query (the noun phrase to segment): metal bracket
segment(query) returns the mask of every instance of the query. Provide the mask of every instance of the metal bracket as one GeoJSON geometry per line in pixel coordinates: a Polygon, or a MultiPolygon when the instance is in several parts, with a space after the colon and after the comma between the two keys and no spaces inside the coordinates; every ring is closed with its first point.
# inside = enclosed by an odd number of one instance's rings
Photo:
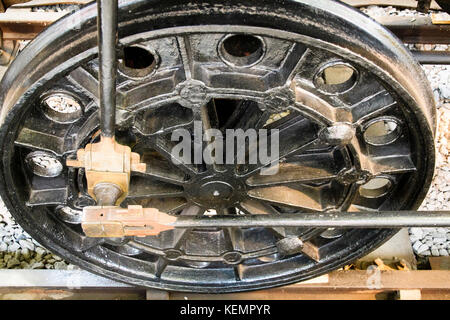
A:
{"type": "Polygon", "coordinates": [[[66,162],[67,166],[85,168],[89,194],[102,205],[119,205],[127,195],[129,190],[130,176],[131,171],[142,172],[146,172],[146,164],[140,162],[140,155],[132,152],[130,147],[122,145],[116,142],[114,138],[102,137],[100,143],[89,144],[83,149],[77,150],[77,160],[68,159],[66,162]],[[112,200],[106,199],[111,196],[111,190],[107,190],[108,192],[101,188],[95,188],[99,186],[103,186],[109,185],[119,189],[120,192],[116,192],[116,196],[112,200]]]}
{"type": "Polygon", "coordinates": [[[83,211],[83,219],[82,226],[83,230],[88,237],[102,237],[147,236],[158,235],[160,232],[173,229],[171,225],[177,220],[174,216],[161,212],[153,208],[143,208],[142,206],[134,205],[126,209],[118,207],[86,207],[83,211]]]}

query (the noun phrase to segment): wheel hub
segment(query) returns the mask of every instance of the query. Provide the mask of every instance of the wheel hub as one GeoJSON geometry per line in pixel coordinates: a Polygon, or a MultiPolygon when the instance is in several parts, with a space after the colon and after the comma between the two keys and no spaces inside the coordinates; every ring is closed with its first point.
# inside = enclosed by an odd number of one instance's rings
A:
{"type": "Polygon", "coordinates": [[[234,207],[242,198],[242,192],[245,191],[244,186],[238,179],[234,179],[219,173],[219,174],[200,179],[198,182],[194,182],[186,185],[185,190],[187,195],[187,199],[200,206],[206,209],[217,209],[215,210],[230,208],[234,207]]]}
{"type": "Polygon", "coordinates": [[[211,181],[203,184],[200,188],[200,192],[197,198],[199,202],[204,204],[207,206],[213,206],[213,208],[226,206],[227,205],[229,206],[235,203],[233,202],[230,203],[231,198],[233,197],[234,189],[231,185],[225,182],[221,181],[211,181]]]}

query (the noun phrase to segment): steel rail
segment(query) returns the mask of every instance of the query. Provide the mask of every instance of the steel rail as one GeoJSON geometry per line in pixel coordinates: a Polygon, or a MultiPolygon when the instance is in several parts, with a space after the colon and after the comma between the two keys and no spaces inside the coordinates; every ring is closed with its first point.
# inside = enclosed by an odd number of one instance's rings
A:
{"type": "Polygon", "coordinates": [[[450,65],[450,51],[411,51],[413,55],[417,60],[418,62],[422,64],[435,65],[450,65]]]}
{"type": "Polygon", "coordinates": [[[98,32],[99,62],[99,75],[100,81],[99,85],[100,111],[101,133],[103,137],[113,138],[115,131],[116,86],[117,60],[116,50],[118,39],[118,20],[117,16],[118,6],[118,0],[97,0],[98,12],[98,32]]]}
{"type": "Polygon", "coordinates": [[[390,228],[413,227],[445,227],[450,226],[450,211],[367,211],[363,212],[338,212],[316,213],[303,213],[276,215],[271,214],[267,215],[226,215],[204,216],[178,216],[176,221],[170,225],[177,228],[184,228],[239,227],[243,228],[254,227],[303,227],[326,228],[390,228]]]}

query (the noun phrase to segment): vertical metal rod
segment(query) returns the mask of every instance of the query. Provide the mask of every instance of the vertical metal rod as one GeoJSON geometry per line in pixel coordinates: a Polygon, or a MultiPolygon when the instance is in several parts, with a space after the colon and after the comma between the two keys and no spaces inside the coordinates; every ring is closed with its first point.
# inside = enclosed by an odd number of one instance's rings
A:
{"type": "Polygon", "coordinates": [[[98,18],[97,22],[98,32],[99,62],[99,84],[100,112],[101,129],[102,137],[114,138],[115,130],[116,89],[116,81],[117,63],[116,50],[118,39],[117,25],[118,23],[117,13],[118,5],[118,0],[97,0],[98,12],[98,18]]]}

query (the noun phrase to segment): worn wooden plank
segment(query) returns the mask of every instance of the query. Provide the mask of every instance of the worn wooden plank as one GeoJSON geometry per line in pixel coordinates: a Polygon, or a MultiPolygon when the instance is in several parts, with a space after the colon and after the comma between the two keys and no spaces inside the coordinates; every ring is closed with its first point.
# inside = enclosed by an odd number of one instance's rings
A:
{"type": "Polygon", "coordinates": [[[417,289],[421,292],[421,299],[448,299],[450,295],[450,271],[444,270],[394,271],[380,271],[372,270],[339,270],[314,279],[284,287],[241,293],[209,295],[200,294],[158,291],[135,287],[98,276],[85,271],[75,270],[0,270],[0,299],[86,299],[98,296],[98,298],[115,297],[122,299],[193,299],[270,299],[274,300],[303,299],[398,299],[402,290],[404,299],[418,298],[417,289]]]}

